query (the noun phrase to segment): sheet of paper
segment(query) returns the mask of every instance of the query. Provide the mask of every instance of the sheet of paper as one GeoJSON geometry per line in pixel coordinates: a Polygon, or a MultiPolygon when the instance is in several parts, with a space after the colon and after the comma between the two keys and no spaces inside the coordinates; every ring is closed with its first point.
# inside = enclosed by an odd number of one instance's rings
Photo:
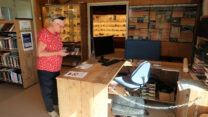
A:
{"type": "Polygon", "coordinates": [[[87,72],[80,72],[74,71],[70,71],[63,76],[68,77],[80,78],[84,78],[87,74],[87,72]]]}
{"type": "Polygon", "coordinates": [[[86,69],[90,68],[93,64],[89,64],[85,63],[87,64],[81,64],[76,67],[76,68],[81,69],[86,69]]]}

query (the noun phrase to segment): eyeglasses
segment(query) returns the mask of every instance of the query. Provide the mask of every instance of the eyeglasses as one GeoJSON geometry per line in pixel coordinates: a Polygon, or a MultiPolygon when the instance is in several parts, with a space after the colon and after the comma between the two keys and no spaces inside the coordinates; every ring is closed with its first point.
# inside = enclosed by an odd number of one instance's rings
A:
{"type": "Polygon", "coordinates": [[[58,23],[56,23],[60,28],[64,28],[64,25],[62,25],[58,23]]]}
{"type": "Polygon", "coordinates": [[[67,18],[62,16],[60,17],[58,17],[53,20],[57,19],[64,20],[67,18]]]}

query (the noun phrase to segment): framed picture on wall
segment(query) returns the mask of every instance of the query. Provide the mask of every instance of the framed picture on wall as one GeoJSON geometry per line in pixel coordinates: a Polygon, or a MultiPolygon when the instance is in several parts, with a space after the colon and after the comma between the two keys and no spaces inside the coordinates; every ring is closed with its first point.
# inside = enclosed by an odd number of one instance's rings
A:
{"type": "Polygon", "coordinates": [[[32,34],[31,32],[21,32],[21,36],[23,48],[24,51],[32,50],[33,48],[32,34]]]}

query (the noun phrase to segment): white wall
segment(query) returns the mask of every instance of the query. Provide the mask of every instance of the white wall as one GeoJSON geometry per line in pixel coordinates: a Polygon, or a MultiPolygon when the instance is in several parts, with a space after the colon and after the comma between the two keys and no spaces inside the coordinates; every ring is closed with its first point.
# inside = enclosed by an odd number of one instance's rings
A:
{"type": "Polygon", "coordinates": [[[3,7],[7,7],[14,8],[14,0],[0,0],[0,6],[3,7]]]}
{"type": "MultiPolygon", "coordinates": [[[[0,7],[7,7],[12,8],[13,12],[12,11],[13,16],[15,16],[15,11],[14,13],[15,10],[14,5],[15,7],[14,0],[0,0],[0,7]]],[[[13,18],[14,18],[15,17],[13,17],[13,18]]]]}
{"type": "Polygon", "coordinates": [[[16,18],[28,18],[32,19],[32,11],[31,0],[0,0],[0,7],[8,7],[13,8],[13,13],[16,18]]]}
{"type": "Polygon", "coordinates": [[[32,19],[32,11],[31,0],[15,0],[16,14],[16,18],[28,18],[32,19]]]}

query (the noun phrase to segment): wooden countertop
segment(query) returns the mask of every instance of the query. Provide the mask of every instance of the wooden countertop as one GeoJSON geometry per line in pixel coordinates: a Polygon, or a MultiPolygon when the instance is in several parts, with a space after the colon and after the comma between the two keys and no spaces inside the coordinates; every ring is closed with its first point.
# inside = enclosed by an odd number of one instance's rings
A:
{"type": "MultiPolygon", "coordinates": [[[[173,71],[177,71],[181,74],[179,74],[179,79],[177,80],[184,79],[193,79],[190,73],[191,72],[183,72],[183,63],[174,62],[158,61],[149,61],[151,64],[151,68],[157,69],[161,69],[173,71]],[[154,64],[159,64],[162,66],[157,66],[154,64]]],[[[144,61],[145,60],[135,60],[132,62],[126,61],[124,64],[124,66],[138,66],[138,63],[140,63],[144,61]]]]}
{"type": "MultiPolygon", "coordinates": [[[[126,61],[122,61],[118,63],[108,66],[102,66],[101,63],[96,62],[92,63],[93,65],[93,66],[87,69],[82,69],[74,68],[62,69],[61,74],[56,78],[60,78],[74,80],[78,80],[88,82],[105,84],[109,84],[112,79],[113,81],[113,79],[121,69],[124,66],[138,66],[138,62],[142,62],[143,61],[138,61],[136,60],[132,62],[126,61]],[[79,79],[81,78],[66,77],[63,75],[70,71],[87,72],[87,75],[83,78],[79,79]]],[[[183,79],[192,79],[192,77],[189,72],[187,73],[183,72],[183,63],[170,62],[156,61],[150,61],[151,64],[151,68],[157,69],[161,69],[173,71],[177,71],[179,72],[179,76],[178,80],[183,79]],[[155,63],[158,63],[162,66],[155,66],[155,63]]]]}
{"type": "Polygon", "coordinates": [[[114,77],[115,77],[122,67],[124,63],[124,61],[121,61],[117,63],[109,66],[102,66],[102,64],[97,62],[91,63],[94,65],[87,69],[82,70],[84,69],[72,68],[66,69],[62,69],[61,74],[56,78],[60,78],[74,80],[78,80],[88,82],[96,83],[107,84],[107,86],[114,77]],[[87,72],[87,75],[83,78],[79,78],[67,77],[63,76],[68,72],[70,71],[85,72],[87,72]]]}

